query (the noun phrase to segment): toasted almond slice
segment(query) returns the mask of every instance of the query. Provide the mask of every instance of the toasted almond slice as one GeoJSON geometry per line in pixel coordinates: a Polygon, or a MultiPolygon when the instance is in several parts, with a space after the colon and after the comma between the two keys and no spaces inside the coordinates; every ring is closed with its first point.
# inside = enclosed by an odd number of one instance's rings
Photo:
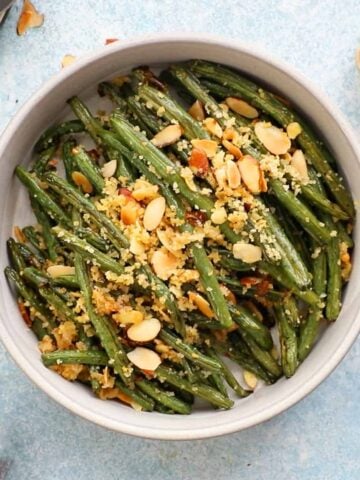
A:
{"type": "Polygon", "coordinates": [[[75,275],[75,267],[71,266],[59,265],[52,265],[47,268],[47,273],[53,278],[55,278],[68,275],[75,275]]]}
{"type": "Polygon", "coordinates": [[[250,389],[253,390],[256,388],[257,382],[257,378],[252,372],[245,370],[244,369],[243,376],[244,380],[250,389]]]}
{"type": "Polygon", "coordinates": [[[26,238],[21,228],[17,226],[14,226],[14,235],[16,239],[19,243],[26,243],[26,238]]]}
{"type": "Polygon", "coordinates": [[[221,138],[223,134],[222,128],[221,127],[217,121],[213,118],[209,117],[205,119],[203,123],[205,127],[211,134],[216,136],[219,138],[221,138]]]}
{"type": "Polygon", "coordinates": [[[134,254],[135,255],[141,255],[145,252],[145,248],[143,244],[144,243],[139,242],[135,237],[131,237],[130,241],[130,245],[129,248],[130,252],[134,254]]]}
{"type": "Polygon", "coordinates": [[[73,171],[71,177],[75,184],[80,187],[84,193],[89,193],[89,194],[93,192],[93,187],[89,180],[81,172],[77,171],[73,171]]]}
{"type": "Polygon", "coordinates": [[[152,340],[156,338],[161,328],[161,322],[156,318],[151,318],[145,320],[138,324],[130,327],[127,332],[127,335],[130,340],[137,342],[147,342],[152,340]]]}
{"type": "Polygon", "coordinates": [[[212,140],[202,139],[193,139],[191,142],[194,148],[202,150],[206,153],[207,157],[211,158],[215,156],[217,149],[218,145],[216,141],[212,140]]]}
{"type": "Polygon", "coordinates": [[[219,225],[224,223],[227,219],[227,215],[226,211],[224,207],[221,207],[214,210],[211,215],[211,220],[214,224],[219,225]]]}
{"type": "Polygon", "coordinates": [[[239,187],[241,180],[240,172],[238,167],[236,163],[232,160],[228,160],[226,164],[226,172],[228,184],[230,188],[234,189],[238,187],[239,187]]]}
{"type": "Polygon", "coordinates": [[[170,227],[169,229],[163,230],[157,229],[156,232],[158,238],[162,245],[168,250],[172,253],[175,254],[180,250],[179,246],[176,241],[175,243],[173,240],[175,233],[170,227]]]}
{"type": "Polygon", "coordinates": [[[247,118],[252,119],[257,118],[259,115],[258,111],[253,107],[245,101],[238,98],[232,97],[228,97],[225,101],[231,110],[247,118]]]}
{"type": "MultiPolygon", "coordinates": [[[[224,291],[224,295],[227,300],[232,304],[235,305],[237,304],[237,300],[235,295],[229,288],[224,285],[222,285],[222,290],[224,291]]],[[[237,324],[233,325],[236,327],[235,329],[239,328],[237,324]]],[[[231,328],[230,326],[229,328],[231,328]]]]}
{"type": "Polygon", "coordinates": [[[105,41],[105,45],[108,45],[118,41],[120,40],[117,38],[106,38],[105,41]]]}
{"type": "Polygon", "coordinates": [[[109,162],[105,163],[101,169],[102,176],[105,178],[109,178],[114,176],[115,172],[116,172],[117,164],[116,160],[110,160],[109,162]]]}
{"type": "Polygon", "coordinates": [[[282,130],[274,126],[268,122],[257,122],[254,127],[255,134],[261,142],[267,149],[271,153],[275,155],[279,155],[284,154],[288,151],[291,146],[291,141],[287,134],[282,130]]]}
{"type": "Polygon", "coordinates": [[[156,274],[159,278],[163,280],[167,280],[175,271],[177,266],[177,260],[175,256],[169,251],[158,250],[153,253],[151,260],[151,263],[156,274]]]}
{"type": "Polygon", "coordinates": [[[228,140],[236,144],[239,140],[240,137],[239,132],[232,127],[230,128],[225,129],[223,135],[223,140],[228,140]]]}
{"type": "Polygon", "coordinates": [[[243,158],[243,155],[240,149],[228,140],[223,140],[222,143],[226,150],[237,159],[239,159],[239,160],[243,158]]]}
{"type": "Polygon", "coordinates": [[[29,0],[24,0],[22,9],[17,25],[17,34],[22,35],[30,28],[39,27],[43,24],[44,20],[44,15],[38,13],[38,12],[33,5],[29,0]]]}
{"type": "Polygon", "coordinates": [[[125,225],[131,225],[135,223],[137,219],[138,215],[138,211],[139,207],[136,201],[135,201],[131,199],[121,208],[121,212],[120,217],[122,221],[125,225]]]}
{"type": "Polygon", "coordinates": [[[250,192],[255,194],[260,193],[261,189],[261,174],[259,162],[253,157],[249,155],[245,155],[242,160],[238,161],[238,167],[240,171],[241,177],[244,183],[250,192]]]}
{"type": "Polygon", "coordinates": [[[164,215],[166,206],[166,202],[164,197],[160,196],[152,200],[146,207],[143,219],[143,223],[146,230],[151,231],[155,230],[159,225],[164,215]]]}
{"type": "Polygon", "coordinates": [[[181,138],[182,132],[181,126],[177,124],[172,124],[167,126],[156,134],[151,141],[156,147],[162,148],[169,145],[173,144],[181,138]]]}
{"type": "Polygon", "coordinates": [[[192,106],[188,109],[188,113],[196,120],[197,120],[201,122],[205,119],[205,112],[204,108],[202,104],[199,100],[196,100],[192,106]]]}
{"type": "Polygon", "coordinates": [[[255,245],[250,244],[243,242],[238,242],[233,245],[233,252],[234,258],[239,259],[246,263],[254,263],[260,261],[262,257],[262,251],[260,247],[255,245]]]}
{"type": "Polygon", "coordinates": [[[76,61],[76,57],[74,55],[68,54],[64,56],[61,61],[61,68],[65,68],[69,66],[75,62],[76,61]]]}
{"type": "Polygon", "coordinates": [[[267,182],[265,178],[263,170],[260,168],[260,164],[259,166],[259,172],[260,176],[259,183],[259,187],[261,192],[267,192],[268,188],[267,187],[267,182]]]}
{"type": "Polygon", "coordinates": [[[113,314],[113,317],[115,321],[119,324],[125,325],[132,324],[140,324],[144,319],[144,314],[140,311],[129,308],[124,308],[123,310],[117,313],[113,314]]]}
{"type": "Polygon", "coordinates": [[[302,129],[299,123],[297,122],[293,122],[289,124],[288,124],[286,128],[287,133],[289,138],[292,140],[296,138],[302,131],[302,129]]]}
{"type": "Polygon", "coordinates": [[[302,150],[296,150],[292,156],[291,161],[291,166],[296,170],[299,175],[301,180],[304,181],[308,181],[309,179],[308,170],[306,160],[302,150]]]}
{"type": "Polygon", "coordinates": [[[217,168],[214,172],[215,177],[219,187],[223,189],[226,185],[227,177],[226,166],[222,166],[224,167],[217,168]]]}
{"type": "Polygon", "coordinates": [[[132,196],[135,200],[140,201],[148,201],[153,200],[157,196],[159,188],[157,185],[154,185],[144,180],[140,179],[138,179],[134,185],[134,189],[132,193],[132,196]]]}
{"type": "Polygon", "coordinates": [[[189,295],[189,299],[205,316],[209,318],[213,318],[214,314],[207,300],[205,299],[199,294],[190,291],[188,295],[189,295]]]}
{"type": "Polygon", "coordinates": [[[137,347],[133,350],[127,354],[128,359],[137,367],[143,370],[155,371],[161,363],[161,359],[159,355],[155,352],[147,348],[141,347],[137,347]]]}

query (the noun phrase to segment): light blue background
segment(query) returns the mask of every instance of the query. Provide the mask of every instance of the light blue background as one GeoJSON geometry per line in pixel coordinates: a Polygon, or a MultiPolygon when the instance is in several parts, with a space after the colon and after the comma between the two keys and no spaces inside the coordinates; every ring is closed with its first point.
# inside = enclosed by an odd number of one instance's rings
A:
{"type": "MultiPolygon", "coordinates": [[[[360,345],[358,341],[341,365],[315,392],[289,411],[256,428],[221,438],[203,441],[177,443],[142,440],[104,430],[70,414],[37,390],[15,365],[0,345],[0,480],[140,479],[145,480],[195,479],[290,480],[360,480],[360,400],[359,389],[360,345]]],[[[13,8],[4,25],[0,27],[0,132],[29,96],[39,88],[45,80],[59,71],[62,57],[68,53],[80,55],[102,45],[107,37],[117,37],[120,41],[147,33],[170,32],[204,32],[218,34],[265,48],[274,55],[295,66],[324,90],[346,115],[359,135],[360,131],[360,84],[354,61],[355,50],[360,44],[360,2],[356,0],[329,1],[309,0],[223,0],[106,0],[66,0],[56,1],[34,0],[40,11],[46,15],[43,28],[30,31],[23,37],[17,37],[15,28],[20,2],[13,8]]]]}

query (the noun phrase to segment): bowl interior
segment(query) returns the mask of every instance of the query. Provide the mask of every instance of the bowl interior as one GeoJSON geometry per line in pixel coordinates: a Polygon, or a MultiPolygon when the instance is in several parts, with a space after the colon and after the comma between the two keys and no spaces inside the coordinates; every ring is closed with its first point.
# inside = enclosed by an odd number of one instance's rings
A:
{"type": "MultiPolygon", "coordinates": [[[[13,177],[13,170],[16,164],[29,162],[33,145],[43,130],[51,124],[69,115],[69,109],[64,107],[67,97],[77,94],[95,108],[103,107],[96,94],[97,83],[116,74],[125,73],[135,66],[142,64],[156,65],[196,58],[202,58],[227,64],[255,77],[286,97],[304,113],[322,134],[338,161],[356,200],[360,197],[360,183],[356,181],[360,174],[358,155],[347,126],[324,98],[295,73],[244,47],[234,47],[218,40],[182,39],[168,38],[134,42],[108,47],[88,58],[84,58],[44,86],[22,109],[3,135],[0,145],[1,176],[0,183],[3,199],[0,205],[0,224],[2,241],[0,245],[0,269],[4,269],[8,262],[5,241],[11,234],[14,225],[22,226],[31,223],[32,217],[26,192],[13,177]]],[[[356,283],[359,276],[359,259],[355,250],[353,272],[340,317],[337,322],[327,328],[311,354],[300,367],[296,375],[287,381],[283,379],[274,385],[258,389],[254,394],[246,399],[236,401],[234,408],[229,411],[215,411],[200,406],[191,416],[169,416],[156,413],[140,413],[114,402],[102,402],[94,397],[88,389],[78,384],[69,382],[42,366],[34,335],[25,328],[13,296],[2,274],[0,278],[1,312],[0,335],[7,348],[17,362],[35,383],[57,401],[74,412],[101,425],[126,433],[152,438],[177,439],[203,438],[227,433],[251,426],[265,420],[291,406],[319,384],[339,362],[354,340],[359,329],[357,314],[360,306],[359,288],[356,283]]],[[[358,233],[355,228],[355,242],[358,233]]]]}

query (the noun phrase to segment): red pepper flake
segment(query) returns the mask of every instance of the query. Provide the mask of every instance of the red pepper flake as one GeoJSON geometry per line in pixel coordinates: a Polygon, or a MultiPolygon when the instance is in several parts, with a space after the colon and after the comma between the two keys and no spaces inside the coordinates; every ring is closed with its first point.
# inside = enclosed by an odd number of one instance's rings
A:
{"type": "Polygon", "coordinates": [[[98,151],[96,150],[98,149],[90,149],[92,150],[88,150],[87,153],[94,161],[98,161],[100,157],[100,155],[98,151]]]}
{"type": "Polygon", "coordinates": [[[118,193],[120,195],[122,195],[129,198],[132,198],[132,192],[128,189],[124,187],[120,187],[122,188],[119,188],[118,193]]]}
{"type": "Polygon", "coordinates": [[[105,40],[105,45],[108,45],[118,41],[120,40],[117,38],[108,38],[106,39],[105,40]]]}
{"type": "Polygon", "coordinates": [[[18,301],[18,307],[22,317],[26,325],[30,328],[32,325],[32,321],[30,315],[29,308],[26,307],[22,301],[18,301]]]}
{"type": "Polygon", "coordinates": [[[186,212],[185,217],[186,221],[192,225],[193,226],[201,226],[206,222],[207,218],[207,214],[201,211],[189,211],[191,212],[186,212]]]}
{"type": "Polygon", "coordinates": [[[150,378],[154,378],[155,374],[156,373],[152,370],[148,370],[142,369],[142,371],[145,375],[146,377],[150,378]]]}
{"type": "Polygon", "coordinates": [[[261,281],[262,280],[257,277],[244,277],[240,279],[241,286],[242,285],[247,288],[250,288],[255,285],[258,285],[261,281]]]}
{"type": "Polygon", "coordinates": [[[208,172],[209,168],[209,162],[206,153],[202,150],[196,148],[192,150],[189,160],[189,166],[194,169],[196,174],[201,176],[205,175],[208,172]]]}
{"type": "Polygon", "coordinates": [[[262,281],[260,281],[256,287],[256,294],[260,296],[266,296],[272,286],[271,282],[270,282],[266,279],[262,279],[262,281]]]}

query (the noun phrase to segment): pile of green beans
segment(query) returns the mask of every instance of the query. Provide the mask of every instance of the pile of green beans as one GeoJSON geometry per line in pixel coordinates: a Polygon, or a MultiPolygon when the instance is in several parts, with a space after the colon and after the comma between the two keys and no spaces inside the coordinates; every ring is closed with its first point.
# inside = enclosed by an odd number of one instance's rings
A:
{"type": "MultiPolygon", "coordinates": [[[[148,69],[134,69],[122,87],[107,81],[99,85],[99,94],[108,96],[115,106],[105,119],[96,117],[77,96],[68,101],[76,118],[52,126],[42,134],[34,149],[35,159],[29,170],[21,166],[16,167],[15,174],[28,191],[31,205],[37,224],[17,228],[16,240],[10,238],[7,243],[10,262],[4,273],[15,290],[21,314],[38,339],[44,365],[65,376],[66,367],[80,367],[77,380],[89,385],[99,398],[116,398],[138,409],[169,414],[190,414],[196,396],[216,408],[229,409],[234,403],[226,386],[239,398],[251,395],[257,381],[272,384],[283,376],[292,377],[318,340],[321,323],[335,321],[340,314],[342,294],[351,266],[351,232],[355,211],[351,195],[335,167],[336,163],[322,141],[303,117],[271,92],[229,68],[201,60],[168,67],[158,78],[148,69]],[[186,245],[187,267],[196,271],[203,301],[209,310],[194,303],[194,310],[182,310],[169,281],[160,279],[151,265],[131,254],[131,241],[122,225],[98,207],[106,197],[106,181],[100,167],[111,160],[117,162],[113,175],[119,188],[129,192],[136,181],[141,178],[156,186],[177,219],[179,235],[200,231],[199,223],[207,222],[218,229],[222,242],[206,237],[186,245]],[[218,150],[224,149],[218,136],[207,126],[205,119],[214,119],[221,132],[227,129],[247,133],[247,140],[239,146],[241,158],[229,158],[240,163],[245,154],[260,162],[271,153],[256,135],[255,122],[266,121],[285,131],[290,124],[296,122],[301,132],[291,142],[288,157],[297,149],[303,150],[310,180],[279,179],[266,172],[267,192],[253,193],[250,205],[245,203],[247,215],[241,232],[228,219],[213,225],[218,193],[215,165],[209,157],[205,174],[193,169],[193,187],[184,179],[183,170],[191,165],[192,140],[216,141],[218,150]],[[166,317],[156,337],[144,343],[129,339],[126,328],[115,321],[115,314],[122,312],[123,305],[118,302],[118,311],[100,312],[94,300],[94,291],[107,285],[114,276],[120,276],[131,268],[135,281],[126,288],[131,308],[140,299],[155,317],[154,302],[161,302],[166,317]],[[261,248],[261,259],[252,263],[234,257],[235,245],[245,240],[261,248]],[[149,349],[160,361],[154,370],[132,363],[130,352],[139,347],[149,349]],[[151,139],[165,128],[174,124],[181,126],[181,137],[161,147],[155,146],[151,139]],[[255,120],[224,107],[228,97],[240,99],[257,113],[255,120]],[[60,333],[69,323],[75,327],[75,339],[63,347],[60,333]],[[79,133],[88,135],[95,148],[90,152],[76,139],[79,133]],[[254,208],[263,228],[261,235],[251,215],[254,208]],[[194,117],[190,107],[194,101],[204,118],[194,117]],[[51,274],[51,267],[66,267],[61,275],[51,274]],[[55,154],[64,166],[65,176],[53,160],[55,154]],[[93,277],[92,266],[102,273],[101,279],[93,277]],[[266,249],[266,241],[271,245],[274,257],[266,249]],[[110,375],[112,382],[100,380],[110,375]]],[[[192,282],[182,285],[182,295],[198,294],[192,282]]],[[[121,294],[112,288],[109,293],[115,303],[121,294]]],[[[237,212],[227,205],[227,215],[237,212]]],[[[277,162],[285,162],[284,157],[274,156],[277,162]]]]}

